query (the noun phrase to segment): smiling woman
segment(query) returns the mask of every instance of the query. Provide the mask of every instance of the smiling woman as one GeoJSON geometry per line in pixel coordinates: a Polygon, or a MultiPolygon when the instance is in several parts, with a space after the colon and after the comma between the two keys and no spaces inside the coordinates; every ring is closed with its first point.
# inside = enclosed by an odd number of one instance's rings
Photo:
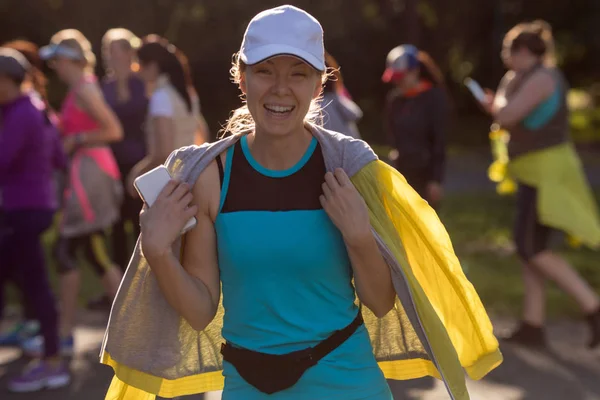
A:
{"type": "MultiPolygon", "coordinates": [[[[267,77],[272,80],[278,79],[273,70],[276,63],[282,63],[281,59],[288,59],[288,63],[293,63],[294,71],[291,71],[296,81],[305,80],[308,78],[314,78],[310,75],[316,76],[320,82],[316,96],[321,95],[321,87],[327,78],[326,72],[316,69],[305,62],[292,56],[283,56],[273,60],[269,60],[251,66],[251,71],[246,71],[250,68],[240,57],[241,53],[236,53],[233,57],[233,64],[231,70],[232,81],[240,87],[245,104],[233,112],[225,127],[221,133],[223,136],[231,134],[233,135],[245,133],[255,128],[255,122],[248,107],[247,96],[245,85],[242,81],[245,77],[246,73],[263,75],[263,81],[267,81],[267,77]]],[[[316,98],[312,98],[309,102],[309,106],[307,110],[301,111],[296,109],[296,115],[304,115],[304,122],[319,123],[320,121],[321,108],[316,98]]],[[[288,104],[264,104],[263,107],[274,106],[270,109],[275,113],[279,112],[288,115],[298,107],[291,102],[288,104]]]]}
{"type": "Polygon", "coordinates": [[[224,139],[210,145],[183,148],[171,154],[166,164],[176,181],[171,182],[142,216],[142,236],[124,279],[110,319],[102,359],[117,371],[106,399],[149,399],[143,391],[169,397],[223,389],[223,400],[298,399],[392,400],[385,378],[410,379],[428,374],[444,378],[453,400],[469,399],[456,351],[473,378],[480,378],[502,361],[488,318],[472,286],[466,281],[444,229],[431,208],[404,181],[400,175],[380,161],[366,143],[322,128],[310,122],[326,71],[322,27],[315,18],[294,6],[282,6],[257,14],[249,24],[239,53],[234,57],[233,76],[245,99],[245,106],[235,111],[227,126],[224,139]],[[179,232],[190,216],[195,216],[198,224],[180,240],[179,232]]]}

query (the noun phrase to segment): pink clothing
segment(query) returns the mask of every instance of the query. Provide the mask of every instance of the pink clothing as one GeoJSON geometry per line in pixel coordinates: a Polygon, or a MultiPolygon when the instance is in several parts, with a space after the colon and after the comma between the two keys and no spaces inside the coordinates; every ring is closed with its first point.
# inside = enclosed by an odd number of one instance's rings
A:
{"type": "MultiPolygon", "coordinates": [[[[65,197],[69,197],[71,189],[74,191],[78,199],[84,218],[89,222],[93,222],[96,218],[93,208],[86,192],[85,187],[81,179],[82,174],[80,168],[83,157],[89,157],[95,162],[99,169],[112,178],[116,180],[120,180],[120,172],[112,151],[108,145],[100,145],[92,147],[84,147],[77,149],[73,154],[69,182],[70,183],[65,193],[65,197]]],[[[93,75],[86,75],[78,86],[69,92],[64,101],[61,111],[60,119],[62,130],[62,136],[64,137],[97,130],[99,126],[98,122],[84,110],[77,105],[76,98],[76,92],[80,86],[86,83],[95,83],[97,78],[93,75]]]]}
{"type": "Polygon", "coordinates": [[[81,85],[88,83],[96,83],[96,78],[92,75],[87,75],[77,87],[69,92],[63,103],[61,111],[61,115],[62,135],[67,136],[77,134],[82,132],[98,130],[99,126],[98,123],[88,114],[77,105],[76,98],[76,92],[81,85]]]}

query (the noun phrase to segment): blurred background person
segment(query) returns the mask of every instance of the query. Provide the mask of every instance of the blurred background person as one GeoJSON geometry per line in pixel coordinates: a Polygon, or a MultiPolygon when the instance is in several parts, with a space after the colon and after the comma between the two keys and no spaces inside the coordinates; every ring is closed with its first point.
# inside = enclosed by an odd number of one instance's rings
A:
{"type": "MultiPolygon", "coordinates": [[[[148,105],[145,83],[137,74],[139,66],[136,60],[136,51],[142,42],[130,31],[123,28],[115,28],[106,32],[102,40],[102,53],[106,74],[101,86],[106,101],[118,118],[123,130],[123,137],[121,141],[111,143],[111,148],[120,170],[122,183],[125,188],[126,178],[134,166],[143,159],[146,154],[146,144],[144,128],[148,105]]],[[[125,271],[134,245],[133,240],[128,233],[132,233],[136,239],[139,234],[139,213],[142,207],[142,200],[137,196],[124,196],[120,211],[120,217],[112,227],[112,247],[115,263],[125,271]]],[[[111,302],[106,295],[87,304],[92,309],[109,309],[111,302]]]]}
{"type": "MultiPolygon", "coordinates": [[[[56,133],[41,110],[33,104],[32,98],[22,89],[30,64],[22,54],[11,48],[0,48],[0,115],[2,123],[0,129],[0,186],[2,207],[0,221],[2,234],[0,238],[0,290],[8,278],[17,284],[31,312],[40,323],[41,334],[46,345],[38,360],[28,366],[21,375],[9,381],[9,390],[20,392],[30,392],[52,387],[66,386],[70,380],[68,369],[59,352],[58,317],[55,300],[49,282],[41,236],[52,224],[57,206],[52,171],[57,166],[64,167],[65,162],[56,133]]],[[[0,294],[0,314],[3,310],[3,296],[0,294]]]]}
{"type": "MultiPolygon", "coordinates": [[[[141,43],[140,39],[127,29],[121,28],[114,28],[106,32],[102,40],[102,54],[106,75],[101,83],[101,87],[106,101],[118,118],[123,130],[123,137],[121,141],[111,143],[111,148],[119,168],[123,187],[125,187],[127,177],[133,167],[145,157],[146,149],[144,126],[148,105],[148,101],[145,84],[137,74],[139,66],[136,60],[136,51],[141,43]]],[[[140,197],[125,195],[121,206],[119,219],[111,228],[111,240],[114,262],[125,271],[134,245],[134,241],[139,235],[139,213],[143,204],[140,197]]],[[[107,295],[103,295],[88,302],[88,308],[94,310],[109,310],[112,302],[107,295]]]]}
{"type": "Polygon", "coordinates": [[[151,89],[151,93],[146,124],[147,155],[133,167],[127,179],[127,190],[131,196],[138,197],[133,186],[133,182],[138,176],[163,163],[172,151],[181,147],[208,141],[208,135],[206,124],[200,114],[198,96],[193,88],[187,58],[173,45],[164,38],[156,35],[151,35],[144,38],[143,43],[137,53],[140,65],[139,75],[151,89]]]}
{"type": "Polygon", "coordinates": [[[381,80],[394,86],[387,98],[385,116],[385,128],[393,149],[389,157],[394,165],[405,177],[410,185],[436,209],[443,195],[442,183],[445,169],[447,132],[449,123],[448,112],[449,106],[442,73],[431,57],[426,53],[411,45],[401,45],[391,50],[387,56],[386,69],[381,80]]]}
{"type": "MultiPolygon", "coordinates": [[[[122,130],[117,118],[105,101],[93,72],[95,58],[89,42],[80,31],[69,29],[58,32],[52,37],[49,45],[40,50],[41,57],[46,60],[62,82],[68,85],[69,91],[63,103],[60,118],[63,147],[71,158],[69,177],[64,196],[56,253],[60,277],[60,323],[61,351],[65,354],[72,354],[74,346],[73,334],[80,283],[77,255],[81,249],[86,260],[101,278],[106,293],[112,298],[116,293],[122,276],[121,271],[110,259],[108,255],[105,230],[118,220],[122,191],[118,166],[108,144],[122,139],[122,130]]],[[[43,338],[37,337],[23,344],[24,352],[32,355],[41,354],[44,346],[43,338]]]]}
{"type": "MultiPolygon", "coordinates": [[[[43,113],[46,124],[47,134],[55,138],[52,142],[55,146],[54,151],[53,162],[56,169],[52,173],[57,179],[66,171],[66,160],[58,136],[56,115],[49,105],[46,91],[47,79],[42,70],[43,66],[38,54],[39,49],[37,45],[25,40],[15,40],[2,44],[2,47],[16,50],[24,56],[30,65],[21,86],[22,93],[27,94],[32,101],[33,105],[43,113]]],[[[32,308],[27,301],[27,297],[22,297],[23,313],[23,318],[4,327],[0,334],[0,345],[18,345],[23,341],[37,335],[39,331],[39,325],[32,308]]],[[[55,181],[55,204],[58,205],[59,191],[59,184],[55,181]]],[[[2,292],[3,288],[0,284],[0,303],[4,300],[2,292]]]]}
{"type": "Polygon", "coordinates": [[[323,97],[321,101],[324,128],[330,130],[342,133],[357,139],[361,139],[357,124],[362,117],[363,113],[356,103],[351,100],[347,91],[344,86],[342,76],[339,65],[332,55],[326,52],[325,59],[329,74],[323,88],[323,97]]]}
{"type": "Polygon", "coordinates": [[[522,323],[506,340],[529,346],[545,346],[545,280],[550,279],[575,300],[585,315],[590,329],[589,347],[600,346],[600,299],[593,289],[564,258],[551,249],[553,232],[560,230],[575,236],[592,247],[600,246],[600,225],[597,208],[579,158],[571,142],[569,128],[569,111],[567,105],[568,84],[554,62],[554,43],[551,28],[545,21],[517,24],[504,38],[502,56],[508,70],[495,95],[489,93],[483,105],[501,126],[510,132],[508,147],[510,175],[518,182],[516,219],[514,229],[514,239],[518,253],[523,262],[524,299],[522,323]]]}

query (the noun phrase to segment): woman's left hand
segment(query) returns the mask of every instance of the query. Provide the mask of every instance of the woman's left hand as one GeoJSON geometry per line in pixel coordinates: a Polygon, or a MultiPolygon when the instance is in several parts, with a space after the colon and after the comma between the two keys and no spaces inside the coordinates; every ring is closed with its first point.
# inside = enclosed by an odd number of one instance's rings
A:
{"type": "Polygon", "coordinates": [[[338,168],[334,173],[328,172],[325,176],[325,181],[322,186],[323,193],[320,197],[320,201],[322,206],[332,221],[342,234],[346,243],[351,244],[359,243],[372,235],[368,210],[365,202],[346,174],[342,169],[338,168]]]}
{"type": "Polygon", "coordinates": [[[64,151],[67,155],[71,155],[74,151],[77,145],[77,141],[75,136],[71,134],[71,136],[64,137],[62,140],[63,149],[64,151]]]}

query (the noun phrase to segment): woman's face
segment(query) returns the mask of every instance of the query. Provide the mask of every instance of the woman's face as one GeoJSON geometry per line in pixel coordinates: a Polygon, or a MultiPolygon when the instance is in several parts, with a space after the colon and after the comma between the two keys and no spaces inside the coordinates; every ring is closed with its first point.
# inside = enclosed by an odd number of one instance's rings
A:
{"type": "Polygon", "coordinates": [[[414,68],[404,72],[403,76],[395,81],[396,85],[403,90],[407,90],[413,88],[419,81],[419,68],[414,68]]]}
{"type": "Polygon", "coordinates": [[[118,74],[121,73],[127,73],[131,71],[131,67],[133,60],[133,50],[126,48],[121,42],[113,41],[109,46],[107,65],[118,74]]]}
{"type": "Polygon", "coordinates": [[[50,68],[54,70],[60,80],[66,83],[70,82],[70,78],[77,69],[82,69],[82,66],[77,62],[65,57],[60,56],[56,56],[49,61],[50,68]]]}
{"type": "Polygon", "coordinates": [[[12,96],[14,96],[14,93],[18,91],[19,85],[10,77],[4,74],[0,74],[0,104],[5,104],[12,101],[12,96]]]}
{"type": "Polygon", "coordinates": [[[528,70],[535,61],[536,57],[526,48],[522,47],[517,49],[511,49],[503,52],[503,60],[506,67],[516,72],[522,72],[528,70]]]}
{"type": "Polygon", "coordinates": [[[277,56],[257,64],[248,66],[242,74],[240,85],[241,90],[245,94],[248,107],[258,129],[268,134],[280,136],[291,134],[304,126],[304,120],[309,110],[311,103],[321,92],[321,74],[305,62],[291,56],[277,56]]]}
{"type": "Polygon", "coordinates": [[[156,62],[150,61],[152,62],[140,63],[139,76],[147,83],[155,83],[160,75],[160,71],[156,62]]]}

